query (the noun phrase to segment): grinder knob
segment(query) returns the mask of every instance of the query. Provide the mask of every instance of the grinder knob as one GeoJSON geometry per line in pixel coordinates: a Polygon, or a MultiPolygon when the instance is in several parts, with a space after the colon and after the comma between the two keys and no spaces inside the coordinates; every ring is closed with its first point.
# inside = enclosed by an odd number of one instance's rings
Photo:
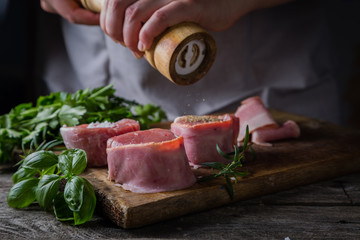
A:
{"type": "MultiPolygon", "coordinates": [[[[212,36],[202,28],[196,24],[187,22],[175,25],[167,29],[161,34],[155,38],[151,48],[145,51],[145,58],[153,67],[175,84],[182,85],[189,85],[194,83],[201,79],[210,69],[215,59],[216,53],[216,43],[212,36]]],[[[83,7],[94,12],[100,12],[103,4],[104,0],[81,0],[83,7]]]]}

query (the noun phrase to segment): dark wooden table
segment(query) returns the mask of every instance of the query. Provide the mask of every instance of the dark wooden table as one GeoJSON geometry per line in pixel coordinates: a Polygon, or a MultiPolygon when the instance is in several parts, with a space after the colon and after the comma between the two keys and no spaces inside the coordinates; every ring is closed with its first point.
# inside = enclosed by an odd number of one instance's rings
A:
{"type": "Polygon", "coordinates": [[[12,184],[11,180],[12,172],[5,170],[0,173],[0,239],[145,239],[161,239],[166,238],[175,239],[283,239],[288,238],[292,240],[299,239],[360,239],[360,173],[345,176],[326,181],[299,187],[290,190],[235,203],[214,209],[181,217],[136,229],[126,230],[116,226],[97,212],[91,221],[81,226],[76,227],[57,221],[52,213],[41,210],[39,206],[35,204],[24,210],[18,210],[8,207],[6,201],[7,194],[12,184]]]}

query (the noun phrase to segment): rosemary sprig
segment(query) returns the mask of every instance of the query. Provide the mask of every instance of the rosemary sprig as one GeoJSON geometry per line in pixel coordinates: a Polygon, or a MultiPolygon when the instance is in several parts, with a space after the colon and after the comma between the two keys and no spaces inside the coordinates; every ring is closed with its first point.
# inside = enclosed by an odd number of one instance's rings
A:
{"type": "Polygon", "coordinates": [[[243,161],[245,158],[245,152],[250,148],[254,156],[255,152],[254,151],[249,143],[249,130],[247,125],[246,132],[244,142],[242,147],[238,147],[234,144],[234,152],[228,153],[223,152],[218,145],[216,145],[218,153],[223,157],[230,160],[234,160],[230,163],[226,164],[218,162],[210,162],[202,163],[201,165],[212,168],[214,173],[211,175],[203,177],[198,179],[198,181],[205,181],[213,179],[220,177],[224,177],[226,181],[226,187],[232,201],[234,199],[234,195],[232,179],[236,183],[238,182],[238,178],[246,176],[249,172],[247,170],[243,171],[238,171],[243,165],[243,161]]]}

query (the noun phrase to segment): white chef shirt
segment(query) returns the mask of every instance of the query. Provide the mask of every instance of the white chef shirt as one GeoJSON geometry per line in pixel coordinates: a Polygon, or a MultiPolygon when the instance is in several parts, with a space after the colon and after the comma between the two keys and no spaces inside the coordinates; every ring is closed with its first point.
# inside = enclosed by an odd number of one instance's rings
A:
{"type": "Polygon", "coordinates": [[[235,111],[241,100],[250,96],[259,95],[268,107],[334,122],[340,122],[339,92],[334,72],[337,62],[332,50],[332,43],[326,15],[323,10],[321,1],[297,1],[269,9],[259,10],[249,14],[236,22],[234,26],[224,32],[212,33],[217,43],[217,56],[212,68],[205,77],[195,84],[187,86],[177,86],[168,80],[148,64],[145,59],[136,59],[128,49],[116,43],[103,33],[99,27],[72,24],[62,19],[62,30],[65,46],[53,45],[53,50],[48,51],[47,61],[44,77],[51,91],[67,91],[71,92],[88,87],[92,88],[113,83],[119,96],[142,103],[153,103],[162,107],[167,113],[170,120],[183,114],[207,114],[217,111],[235,111]]]}

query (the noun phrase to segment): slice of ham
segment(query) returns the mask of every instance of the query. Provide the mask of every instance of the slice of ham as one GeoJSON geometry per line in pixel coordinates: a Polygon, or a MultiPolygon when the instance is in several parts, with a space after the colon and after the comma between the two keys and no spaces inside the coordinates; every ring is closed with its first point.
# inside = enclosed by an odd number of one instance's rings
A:
{"type": "Polygon", "coordinates": [[[240,128],[238,138],[238,143],[244,140],[246,132],[246,126],[248,125],[250,135],[254,131],[258,129],[274,129],[278,128],[278,124],[274,120],[263,103],[260,97],[256,96],[247,99],[243,101],[236,111],[235,116],[239,118],[240,122],[240,128]]]}
{"type": "Polygon", "coordinates": [[[282,139],[293,138],[298,138],[300,135],[300,129],[297,123],[291,120],[288,120],[280,127],[276,129],[260,129],[253,132],[251,141],[255,144],[261,145],[264,146],[272,146],[272,144],[268,142],[282,139]]]}
{"type": "Polygon", "coordinates": [[[140,128],[139,124],[137,121],[130,119],[123,119],[117,122],[113,123],[104,122],[106,123],[99,123],[83,124],[78,126],[72,127],[68,127],[64,126],[60,128],[60,132],[63,138],[65,146],[69,149],[78,148],[82,149],[86,152],[87,156],[87,167],[102,167],[107,165],[106,144],[108,139],[114,136],[130,132],[139,130],[140,128]]]}
{"type": "Polygon", "coordinates": [[[108,174],[109,180],[113,180],[117,183],[121,184],[124,189],[138,193],[151,193],[178,190],[192,186],[197,181],[190,167],[184,148],[183,137],[176,137],[170,130],[153,128],[153,129],[133,132],[110,138],[107,143],[108,165],[108,174]]]}
{"type": "Polygon", "coordinates": [[[171,131],[175,133],[175,135],[184,137],[184,142],[186,153],[191,164],[192,165],[197,167],[201,165],[201,163],[208,162],[229,162],[229,160],[225,159],[217,152],[216,145],[218,144],[221,150],[226,153],[233,151],[233,145],[236,144],[236,140],[238,131],[234,132],[234,121],[232,116],[228,114],[224,115],[218,116],[213,115],[197,116],[191,116],[193,115],[177,117],[171,125],[171,131]]]}

